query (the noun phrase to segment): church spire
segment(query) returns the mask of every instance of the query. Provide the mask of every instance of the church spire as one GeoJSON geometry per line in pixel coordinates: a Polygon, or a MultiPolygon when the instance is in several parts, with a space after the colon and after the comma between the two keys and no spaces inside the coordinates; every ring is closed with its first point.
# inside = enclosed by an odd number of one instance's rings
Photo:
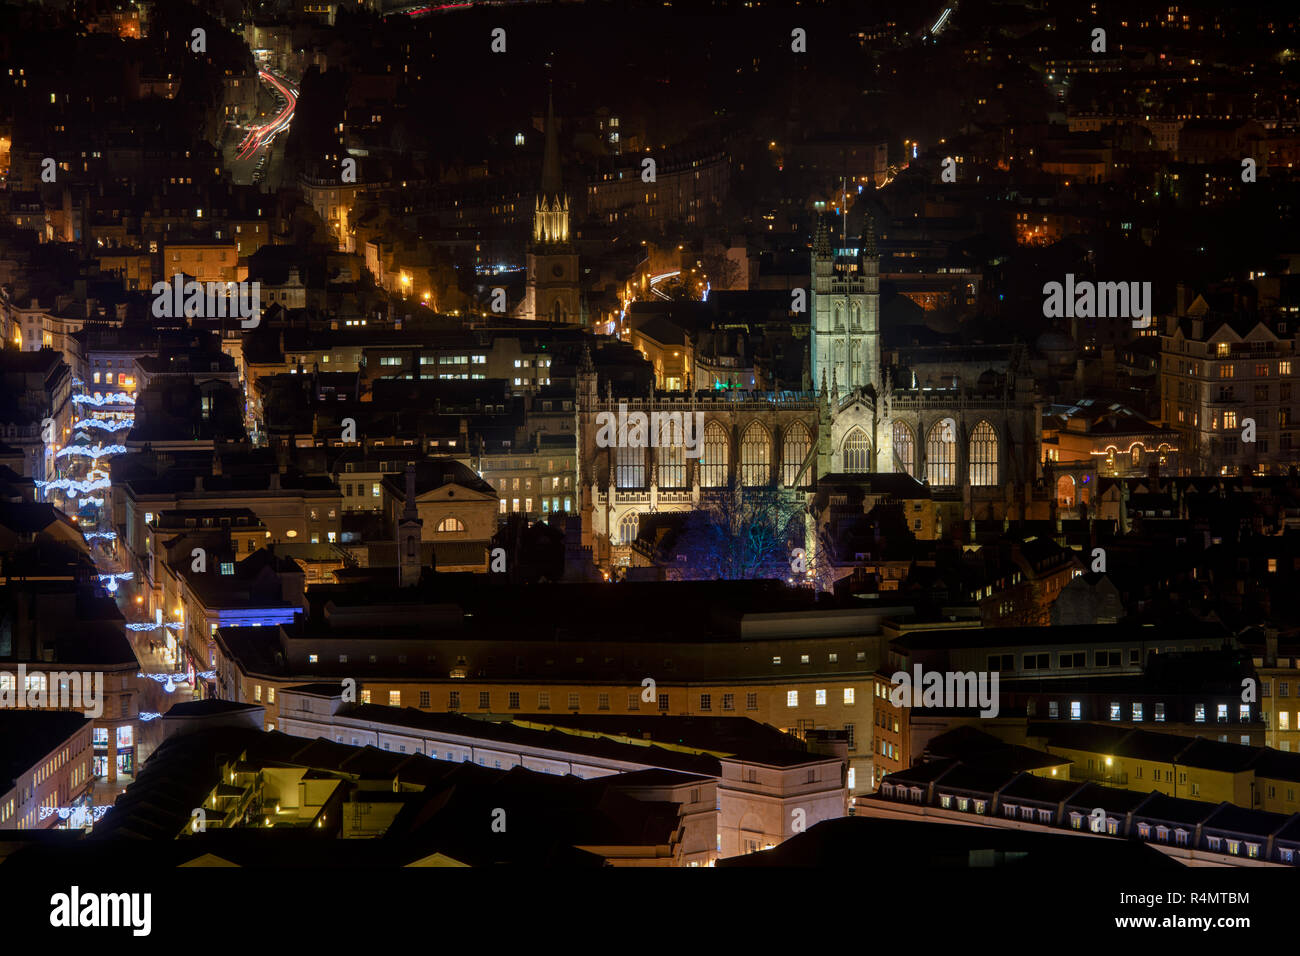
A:
{"type": "Polygon", "coordinates": [[[815,227],[813,245],[813,256],[820,259],[831,257],[830,235],[823,218],[818,215],[815,227]]]}
{"type": "Polygon", "coordinates": [[[565,244],[569,242],[569,199],[563,192],[557,125],[555,118],[552,95],[548,91],[548,99],[541,187],[535,202],[533,240],[534,244],[565,244]]]}
{"type": "Polygon", "coordinates": [[[871,210],[867,209],[864,219],[860,244],[861,254],[864,258],[878,258],[878,252],[876,238],[875,219],[871,210]]]}
{"type": "Polygon", "coordinates": [[[548,89],[548,101],[545,132],[545,141],[541,188],[542,195],[548,198],[560,195],[562,188],[558,139],[553,104],[553,96],[548,89]]]}

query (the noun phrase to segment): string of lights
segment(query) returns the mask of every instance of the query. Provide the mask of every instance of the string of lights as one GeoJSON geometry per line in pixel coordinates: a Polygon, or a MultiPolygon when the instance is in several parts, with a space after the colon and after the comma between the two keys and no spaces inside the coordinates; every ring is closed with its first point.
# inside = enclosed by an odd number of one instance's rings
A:
{"type": "Polygon", "coordinates": [[[85,481],[68,478],[62,478],[49,481],[35,480],[35,485],[40,488],[59,490],[76,493],[82,493],[106,489],[112,485],[108,477],[90,481],[85,481]]]}
{"type": "Polygon", "coordinates": [[[70,456],[77,457],[89,457],[96,460],[105,456],[124,453],[127,449],[124,445],[105,445],[84,446],[70,445],[59,450],[54,457],[58,458],[70,456]]]}
{"type": "Polygon", "coordinates": [[[134,404],[135,400],[130,394],[123,392],[117,392],[101,395],[74,395],[71,400],[76,404],[89,404],[97,407],[112,404],[134,404]]]}
{"type": "Polygon", "coordinates": [[[108,431],[118,431],[131,428],[134,423],[134,415],[121,419],[109,419],[96,417],[77,420],[73,426],[74,430],[84,428],[96,428],[108,431]]]}

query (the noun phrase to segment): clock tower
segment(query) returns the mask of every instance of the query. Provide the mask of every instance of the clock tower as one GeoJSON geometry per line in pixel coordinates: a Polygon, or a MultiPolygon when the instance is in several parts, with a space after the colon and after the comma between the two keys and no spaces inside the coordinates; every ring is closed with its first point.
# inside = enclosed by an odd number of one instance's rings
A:
{"type": "Polygon", "coordinates": [[[578,255],[570,236],[570,200],[562,188],[557,130],[552,99],[548,94],[544,156],[541,187],[535,202],[532,237],[527,250],[527,285],[523,316],[533,320],[579,325],[582,321],[579,299],[578,255]]]}

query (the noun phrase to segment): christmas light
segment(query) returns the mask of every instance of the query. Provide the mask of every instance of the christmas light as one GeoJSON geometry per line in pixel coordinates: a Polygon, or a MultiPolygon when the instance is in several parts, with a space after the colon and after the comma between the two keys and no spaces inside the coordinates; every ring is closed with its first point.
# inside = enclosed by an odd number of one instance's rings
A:
{"type": "Polygon", "coordinates": [[[84,428],[96,428],[108,431],[117,431],[131,428],[134,423],[134,415],[123,419],[88,418],[76,421],[73,426],[74,430],[84,428]]]}
{"type": "Polygon", "coordinates": [[[88,807],[56,807],[40,806],[39,811],[39,818],[43,820],[57,814],[62,821],[72,818],[71,827],[78,827],[86,825],[92,820],[97,822],[111,809],[113,805],[96,805],[88,807]]]}
{"type": "Polygon", "coordinates": [[[165,692],[170,694],[174,692],[177,684],[189,683],[189,679],[188,675],[184,673],[172,674],[147,674],[140,672],[137,676],[153,680],[159,683],[163,683],[165,692]]]}
{"type": "Polygon", "coordinates": [[[128,450],[124,445],[105,445],[84,446],[72,445],[65,447],[57,452],[55,457],[59,458],[68,456],[89,457],[96,460],[109,455],[124,453],[128,450]]]}
{"type": "Polygon", "coordinates": [[[108,393],[102,396],[74,395],[71,400],[76,404],[88,404],[98,406],[109,404],[118,404],[122,403],[133,404],[135,400],[127,393],[121,391],[116,393],[108,393]]]}
{"type": "Polygon", "coordinates": [[[62,478],[51,481],[34,481],[37,487],[78,493],[82,493],[105,489],[111,487],[111,480],[107,478],[99,479],[92,481],[82,481],[66,478],[62,478]]]}
{"type": "Polygon", "coordinates": [[[82,536],[88,541],[97,539],[110,540],[117,540],[117,533],[110,531],[103,532],[97,531],[95,532],[87,533],[82,536]]]}

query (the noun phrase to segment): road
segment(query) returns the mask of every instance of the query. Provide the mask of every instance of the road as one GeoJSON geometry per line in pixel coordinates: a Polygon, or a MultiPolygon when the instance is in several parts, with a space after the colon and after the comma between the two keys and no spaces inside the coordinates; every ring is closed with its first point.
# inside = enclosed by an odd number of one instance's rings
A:
{"type": "Polygon", "coordinates": [[[288,129],[293,117],[299,91],[294,83],[263,69],[259,74],[260,79],[276,90],[284,100],[284,105],[270,121],[247,129],[238,144],[225,148],[225,164],[234,182],[241,184],[254,183],[259,159],[266,158],[270,162],[271,148],[278,135],[288,129]]]}

